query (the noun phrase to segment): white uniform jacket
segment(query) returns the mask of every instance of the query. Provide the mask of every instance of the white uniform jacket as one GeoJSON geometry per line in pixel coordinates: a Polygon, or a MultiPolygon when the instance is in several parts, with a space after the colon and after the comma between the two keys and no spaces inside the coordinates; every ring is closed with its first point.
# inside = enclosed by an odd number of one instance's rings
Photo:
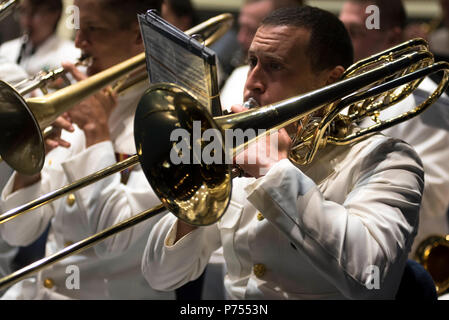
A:
{"type": "Polygon", "coordinates": [[[27,73],[19,66],[11,61],[5,57],[0,55],[0,80],[4,81],[10,84],[11,85],[13,85],[28,77],[27,73]]]}
{"type": "MultiPolygon", "coordinates": [[[[22,53],[22,58],[19,64],[30,76],[34,75],[43,70],[50,70],[59,67],[63,61],[74,62],[80,57],[81,53],[79,49],[75,48],[73,41],[62,38],[55,34],[51,36],[33,52],[30,44],[26,45],[22,53]]],[[[0,54],[8,59],[12,62],[16,63],[22,49],[22,38],[18,38],[6,42],[0,46],[0,54]]]]}
{"type": "Polygon", "coordinates": [[[171,290],[198,277],[209,259],[211,253],[222,245],[227,271],[225,286],[230,299],[337,299],[394,298],[398,287],[405,262],[417,229],[419,207],[424,183],[422,166],[419,158],[410,146],[400,141],[378,134],[351,146],[328,146],[319,152],[313,164],[299,169],[286,159],[275,164],[263,178],[234,178],[231,203],[221,220],[215,224],[196,229],[175,243],[177,220],[173,215],[165,215],[151,231],[142,264],[144,275],[153,287],[162,290],[171,290]]]}
{"type": "MultiPolygon", "coordinates": [[[[412,259],[418,245],[427,237],[431,235],[444,235],[449,234],[449,227],[447,214],[449,207],[449,117],[449,97],[444,93],[439,99],[420,115],[383,131],[386,135],[406,141],[415,149],[422,161],[425,174],[425,184],[420,213],[420,220],[418,232],[414,242],[410,256],[412,259]]],[[[435,90],[436,85],[430,78],[425,78],[418,88],[406,99],[382,113],[382,118],[391,118],[409,110],[423,101],[435,90]]]]}
{"type": "MultiPolygon", "coordinates": [[[[141,274],[140,263],[150,228],[158,218],[155,217],[82,252],[65,259],[40,272],[36,279],[25,280],[12,287],[3,298],[8,299],[59,299],[65,298],[88,299],[174,299],[174,292],[157,292],[150,287],[141,274]]],[[[121,178],[120,172],[74,193],[74,202],[70,202],[69,196],[25,214],[4,224],[0,228],[2,236],[12,245],[27,245],[36,240],[51,221],[51,226],[46,246],[46,256],[56,253],[69,244],[79,241],[140,212],[142,208],[149,208],[160,203],[159,199],[155,196],[140,167],[132,170],[126,185],[120,182],[121,178]]],[[[47,156],[41,180],[37,183],[19,191],[11,193],[15,173],[2,192],[1,207],[3,212],[116,163],[115,152],[126,154],[135,154],[133,130],[134,115],[137,104],[145,89],[145,85],[121,97],[109,120],[112,141],[99,143],[86,149],[84,132],[78,129],[73,133],[64,133],[63,138],[71,143],[70,149],[60,148],[52,150],[47,156]]]]}

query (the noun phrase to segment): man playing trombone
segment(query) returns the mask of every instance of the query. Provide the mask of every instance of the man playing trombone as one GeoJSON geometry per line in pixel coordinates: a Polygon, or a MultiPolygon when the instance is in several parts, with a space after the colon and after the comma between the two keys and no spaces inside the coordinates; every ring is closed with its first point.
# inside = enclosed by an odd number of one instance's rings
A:
{"type": "MultiPolygon", "coordinates": [[[[228,296],[234,299],[332,299],[395,298],[404,266],[417,229],[419,208],[423,187],[423,171],[421,161],[410,146],[401,141],[378,134],[346,146],[327,146],[319,150],[311,164],[296,166],[286,158],[292,143],[290,134],[307,127],[307,118],[300,125],[294,124],[278,131],[278,148],[267,157],[264,153],[257,153],[255,164],[238,163],[248,176],[234,179],[231,201],[226,212],[216,224],[196,228],[171,215],[165,215],[151,231],[142,264],[144,275],[153,289],[172,290],[198,277],[207,263],[212,252],[222,246],[227,269],[224,281],[228,296]]],[[[352,62],[353,52],[350,38],[342,23],[331,13],[307,6],[301,8],[277,10],[265,19],[259,28],[249,50],[250,69],[245,86],[245,101],[252,97],[262,106],[335,83],[352,62]]],[[[243,159],[255,148],[250,148],[239,158],[243,159]]],[[[243,111],[243,106],[233,106],[234,112],[243,111]]],[[[256,144],[264,150],[265,139],[256,144]]],[[[312,116],[319,117],[323,115],[319,112],[312,116]]]]}
{"type": "MultiPolygon", "coordinates": [[[[133,137],[133,119],[137,104],[148,84],[140,83],[118,97],[113,88],[107,88],[87,99],[58,119],[54,126],[58,128],[46,141],[47,151],[46,163],[41,173],[33,176],[26,176],[16,172],[3,190],[1,206],[4,211],[88,175],[136,152],[133,137]]],[[[140,262],[147,235],[153,222],[148,222],[121,236],[114,241],[107,242],[66,259],[39,273],[36,278],[27,279],[12,287],[3,298],[9,299],[174,299],[174,292],[163,293],[152,290],[145,281],[140,272],[140,262]]],[[[1,226],[1,234],[11,245],[26,245],[36,239],[51,222],[46,249],[47,255],[60,251],[66,246],[83,239],[133,214],[135,206],[149,206],[160,201],[154,196],[149,196],[152,192],[143,174],[139,173],[140,167],[129,172],[111,176],[94,185],[56,201],[50,205],[33,211],[1,226]]],[[[92,63],[87,70],[88,77],[95,74],[144,51],[136,13],[144,13],[150,9],[160,10],[161,1],[75,0],[74,4],[80,9],[80,28],[77,32],[75,43],[83,52],[92,58],[92,63]]],[[[70,65],[64,65],[78,81],[87,77],[70,65]]]]}
{"type": "Polygon", "coordinates": [[[18,5],[17,15],[23,35],[22,37],[5,42],[0,47],[0,54],[19,65],[31,76],[43,70],[46,71],[59,67],[61,61],[79,58],[79,50],[76,49],[72,41],[62,38],[57,35],[57,28],[63,12],[63,4],[62,0],[22,0],[18,5]]]}

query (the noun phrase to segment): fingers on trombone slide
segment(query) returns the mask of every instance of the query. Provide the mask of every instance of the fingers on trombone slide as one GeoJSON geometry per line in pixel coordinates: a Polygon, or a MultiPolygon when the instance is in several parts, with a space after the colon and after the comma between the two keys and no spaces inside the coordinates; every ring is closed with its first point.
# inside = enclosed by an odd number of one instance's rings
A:
{"type": "Polygon", "coordinates": [[[69,132],[73,132],[74,128],[70,119],[67,113],[65,113],[58,117],[51,126],[45,129],[43,133],[45,140],[46,149],[46,153],[59,146],[66,148],[70,148],[70,143],[62,139],[61,136],[62,130],[65,130],[69,132]]]}
{"type": "Polygon", "coordinates": [[[67,62],[63,62],[62,65],[65,70],[72,75],[75,80],[77,81],[81,81],[87,78],[88,77],[86,74],[79,70],[75,64],[67,62]]]}

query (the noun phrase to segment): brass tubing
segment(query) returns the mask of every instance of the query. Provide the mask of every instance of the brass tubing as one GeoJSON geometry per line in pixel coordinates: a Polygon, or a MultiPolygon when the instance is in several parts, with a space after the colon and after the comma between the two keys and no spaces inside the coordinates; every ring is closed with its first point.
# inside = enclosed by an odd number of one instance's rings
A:
{"type": "Polygon", "coordinates": [[[0,216],[0,225],[12,219],[25,213],[40,207],[61,197],[68,193],[75,191],[100,180],[110,175],[126,169],[139,163],[139,158],[137,154],[111,166],[96,172],[61,188],[46,194],[32,201],[8,211],[1,215],[0,216]]]}

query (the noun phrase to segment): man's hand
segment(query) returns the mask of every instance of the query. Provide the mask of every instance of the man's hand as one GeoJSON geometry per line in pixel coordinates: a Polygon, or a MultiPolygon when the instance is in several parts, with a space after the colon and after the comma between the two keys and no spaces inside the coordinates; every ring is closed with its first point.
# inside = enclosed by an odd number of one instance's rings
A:
{"type": "Polygon", "coordinates": [[[45,134],[45,149],[47,154],[55,148],[60,146],[66,148],[70,148],[70,143],[62,139],[61,138],[61,133],[63,129],[72,133],[74,130],[72,123],[68,115],[68,113],[64,113],[64,114],[58,117],[52,125],[51,131],[45,134]]]}
{"type": "MultiPolygon", "coordinates": [[[[68,111],[69,116],[72,121],[78,125],[80,129],[84,131],[86,138],[86,148],[97,143],[110,140],[109,126],[108,121],[111,113],[117,104],[117,96],[109,87],[104,89],[92,96],[86,99],[79,104],[68,111]]],[[[63,67],[78,81],[84,80],[88,77],[78,70],[73,64],[63,63],[63,67]]]]}
{"type": "MultiPolygon", "coordinates": [[[[292,142],[286,130],[281,128],[279,131],[260,138],[255,142],[247,146],[248,147],[234,157],[234,163],[236,164],[248,175],[258,178],[265,175],[272,166],[281,160],[287,158],[289,149],[292,142]]],[[[231,107],[232,112],[236,113],[240,112],[248,110],[240,105],[236,105],[231,107]]]]}
{"type": "MultiPolygon", "coordinates": [[[[52,150],[58,147],[70,148],[70,143],[60,138],[62,129],[63,129],[73,133],[74,129],[70,120],[67,113],[57,118],[54,122],[50,131],[46,134],[44,138],[45,144],[45,153],[46,155],[52,150]]],[[[18,190],[29,186],[37,182],[42,178],[40,173],[30,176],[17,173],[14,182],[13,188],[13,192],[18,190]]]]}

